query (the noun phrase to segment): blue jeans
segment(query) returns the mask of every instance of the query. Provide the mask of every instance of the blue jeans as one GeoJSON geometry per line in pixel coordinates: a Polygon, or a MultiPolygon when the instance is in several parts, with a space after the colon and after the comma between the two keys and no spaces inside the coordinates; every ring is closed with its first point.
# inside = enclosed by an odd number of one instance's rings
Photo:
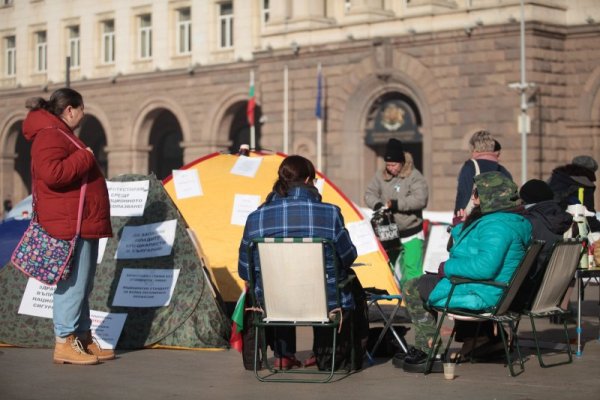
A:
{"type": "Polygon", "coordinates": [[[71,334],[81,334],[91,329],[91,323],[89,303],[88,299],[93,287],[94,278],[96,270],[98,249],[98,239],[79,239],[76,246],[73,261],[71,276],[66,280],[59,280],[54,294],[53,317],[55,337],[65,337],[71,334]]]}

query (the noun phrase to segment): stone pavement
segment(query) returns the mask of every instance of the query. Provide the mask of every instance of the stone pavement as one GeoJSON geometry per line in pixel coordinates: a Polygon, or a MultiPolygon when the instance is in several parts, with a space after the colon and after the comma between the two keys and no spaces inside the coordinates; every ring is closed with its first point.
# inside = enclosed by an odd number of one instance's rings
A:
{"type": "MultiPolygon", "coordinates": [[[[600,349],[598,315],[598,286],[587,289],[583,312],[584,316],[583,335],[585,345],[582,357],[574,358],[573,364],[542,369],[531,349],[524,349],[527,356],[524,373],[512,379],[502,363],[458,364],[456,380],[445,381],[442,374],[409,374],[393,367],[389,359],[378,359],[376,364],[346,378],[329,384],[308,384],[262,383],[256,380],[252,372],[243,370],[240,354],[233,350],[214,351],[160,350],[118,351],[118,359],[95,366],[52,365],[52,349],[0,348],[0,400],[40,399],[49,400],[90,399],[255,399],[265,397],[276,399],[343,399],[347,400],[396,399],[424,399],[447,398],[453,399],[528,400],[535,399],[554,400],[598,400],[600,396],[600,349]]],[[[561,338],[560,325],[553,325],[544,320],[539,324],[545,339],[561,338]]],[[[309,349],[311,344],[310,330],[300,330],[298,349],[309,349]]],[[[520,337],[527,337],[531,327],[527,319],[521,322],[520,337]]],[[[575,338],[575,326],[570,324],[570,334],[575,338]]],[[[307,357],[308,351],[299,352],[299,358],[307,357]]],[[[412,343],[411,330],[406,339],[412,343]]],[[[558,355],[548,360],[557,360],[558,355]]]]}

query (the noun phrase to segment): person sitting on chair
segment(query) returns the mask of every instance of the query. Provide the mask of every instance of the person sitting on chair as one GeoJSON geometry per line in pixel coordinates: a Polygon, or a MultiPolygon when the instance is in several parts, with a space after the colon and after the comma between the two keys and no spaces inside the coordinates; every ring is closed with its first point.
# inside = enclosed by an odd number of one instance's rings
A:
{"type": "MultiPolygon", "coordinates": [[[[271,192],[262,205],[248,216],[239,250],[238,274],[243,280],[249,281],[249,270],[248,249],[253,238],[270,237],[316,237],[332,241],[339,260],[338,282],[341,282],[353,273],[350,267],[357,257],[357,252],[346,229],[340,209],[335,205],[322,202],[320,194],[314,184],[316,173],[314,166],[308,159],[298,155],[290,155],[283,160],[278,171],[278,177],[271,192]]],[[[275,368],[286,369],[301,365],[295,356],[296,350],[295,327],[278,327],[273,330],[273,339],[269,342],[275,353],[275,368]]],[[[328,309],[339,307],[336,298],[335,264],[332,257],[326,257],[327,287],[328,309]]],[[[341,309],[350,310],[356,306],[352,292],[349,290],[340,292],[341,309]]],[[[255,292],[257,300],[263,304],[262,289],[260,274],[255,273],[255,292]]],[[[258,252],[254,252],[254,265],[257,273],[260,268],[258,252]]],[[[314,365],[316,360],[313,356],[305,361],[305,366],[314,365]]],[[[315,329],[315,342],[321,330],[315,329]]]]}
{"type": "Polygon", "coordinates": [[[564,210],[554,198],[554,193],[547,183],[538,179],[531,179],[522,186],[519,192],[520,197],[524,205],[523,215],[532,225],[532,238],[546,242],[539,254],[536,262],[521,286],[511,305],[512,310],[519,312],[530,306],[536,294],[542,279],[555,242],[563,238],[564,233],[570,228],[573,222],[573,216],[564,210]]]}
{"type": "MultiPolygon", "coordinates": [[[[452,287],[449,278],[457,276],[473,279],[508,282],[523,257],[530,243],[532,228],[530,223],[521,215],[516,212],[519,198],[516,184],[502,173],[495,171],[480,174],[474,177],[474,188],[472,196],[475,206],[465,221],[454,227],[451,232],[453,241],[448,260],[441,264],[437,275],[429,274],[407,282],[404,293],[408,311],[415,329],[415,347],[411,348],[403,363],[404,370],[408,372],[424,372],[428,354],[436,328],[436,322],[433,314],[429,311],[427,306],[444,307],[452,287]]],[[[450,303],[450,307],[474,310],[483,310],[496,304],[501,294],[501,288],[475,284],[462,284],[455,289],[450,303]]]]}

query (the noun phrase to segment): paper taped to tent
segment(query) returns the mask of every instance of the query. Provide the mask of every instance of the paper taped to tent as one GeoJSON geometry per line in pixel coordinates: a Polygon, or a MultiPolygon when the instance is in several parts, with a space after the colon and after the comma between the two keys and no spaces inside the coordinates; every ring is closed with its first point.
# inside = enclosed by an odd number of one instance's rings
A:
{"type": "MultiPolygon", "coordinates": [[[[177,206],[189,226],[195,233],[201,245],[206,261],[224,301],[235,302],[239,296],[244,283],[239,279],[237,271],[238,251],[247,215],[258,207],[265,199],[277,178],[277,172],[285,154],[267,154],[251,152],[250,157],[217,153],[206,156],[186,165],[164,181],[165,188],[177,206]]],[[[324,202],[332,203],[340,207],[346,226],[357,249],[359,256],[355,262],[355,271],[364,287],[375,287],[386,290],[391,294],[398,294],[398,289],[394,282],[386,255],[376,238],[370,224],[352,203],[337,187],[322,174],[318,174],[316,185],[321,193],[324,202]]]]}
{"type": "MultiPolygon", "coordinates": [[[[221,301],[211,284],[199,250],[190,236],[186,224],[160,182],[154,176],[136,175],[122,175],[108,182],[111,199],[111,219],[114,238],[101,240],[94,288],[89,300],[95,334],[103,346],[109,348],[136,349],[150,346],[192,348],[226,348],[230,332],[230,321],[222,310],[221,301]]],[[[28,278],[10,264],[0,270],[0,342],[13,345],[31,347],[50,347],[54,345],[52,314],[52,296],[55,289],[28,278]]]]}

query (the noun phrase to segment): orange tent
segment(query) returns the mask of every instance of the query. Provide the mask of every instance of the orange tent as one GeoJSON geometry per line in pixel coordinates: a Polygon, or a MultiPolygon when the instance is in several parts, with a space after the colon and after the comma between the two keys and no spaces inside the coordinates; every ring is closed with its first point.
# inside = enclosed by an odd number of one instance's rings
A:
{"type": "MultiPolygon", "coordinates": [[[[180,171],[195,169],[201,189],[191,196],[179,196],[173,175],[163,182],[166,190],[176,205],[189,226],[194,232],[205,256],[205,261],[224,300],[229,301],[236,301],[244,285],[237,273],[238,251],[244,225],[234,221],[236,195],[259,196],[262,204],[277,177],[277,171],[281,162],[285,158],[284,154],[266,154],[251,152],[250,158],[261,158],[253,161],[260,164],[253,176],[245,176],[231,173],[240,157],[236,155],[214,153],[199,159],[183,167],[180,171]]],[[[357,246],[359,255],[354,268],[363,286],[385,289],[391,294],[398,294],[389,265],[387,256],[376,239],[369,224],[349,199],[331,182],[323,174],[318,174],[322,184],[321,191],[323,201],[335,204],[340,207],[347,227],[355,244],[362,243],[357,246]]]]}

